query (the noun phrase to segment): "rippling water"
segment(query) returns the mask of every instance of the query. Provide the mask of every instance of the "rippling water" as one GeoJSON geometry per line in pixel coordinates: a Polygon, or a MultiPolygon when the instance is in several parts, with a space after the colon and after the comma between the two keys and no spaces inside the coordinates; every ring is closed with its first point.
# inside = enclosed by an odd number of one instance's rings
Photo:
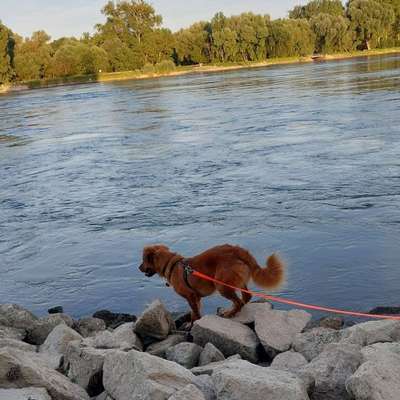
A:
{"type": "MultiPolygon", "coordinates": [[[[0,302],[18,302],[43,315],[50,305],[63,305],[66,311],[76,316],[88,314],[100,308],[137,313],[154,297],[162,298],[173,311],[185,308],[185,302],[157,278],[147,279],[138,272],[142,247],[147,243],[164,242],[187,257],[218,243],[232,242],[246,246],[263,265],[266,255],[278,249],[289,262],[288,282],[280,294],[307,302],[365,310],[377,305],[400,305],[400,55],[322,63],[273,67],[214,74],[194,75],[152,80],[64,87],[0,96],[0,302]]],[[[215,296],[205,302],[205,310],[211,312],[224,301],[215,296]]]]}

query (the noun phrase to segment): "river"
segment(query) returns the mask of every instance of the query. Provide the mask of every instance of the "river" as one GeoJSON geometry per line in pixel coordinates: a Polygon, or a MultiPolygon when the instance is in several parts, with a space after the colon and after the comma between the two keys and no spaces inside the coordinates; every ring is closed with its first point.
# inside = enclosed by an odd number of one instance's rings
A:
{"type": "MultiPolygon", "coordinates": [[[[277,293],[292,299],[349,309],[367,310],[377,305],[400,305],[400,55],[383,56],[146,80],[69,86],[0,95],[0,303],[16,302],[43,316],[49,306],[62,305],[67,312],[77,317],[105,308],[115,311],[138,313],[156,297],[162,299],[172,311],[186,309],[186,303],[158,278],[147,278],[138,271],[143,245],[162,242],[188,257],[214,245],[229,242],[247,247],[263,265],[270,252],[279,251],[288,263],[287,284],[277,293]]],[[[204,311],[211,312],[224,302],[219,296],[205,300],[204,311]]]]}

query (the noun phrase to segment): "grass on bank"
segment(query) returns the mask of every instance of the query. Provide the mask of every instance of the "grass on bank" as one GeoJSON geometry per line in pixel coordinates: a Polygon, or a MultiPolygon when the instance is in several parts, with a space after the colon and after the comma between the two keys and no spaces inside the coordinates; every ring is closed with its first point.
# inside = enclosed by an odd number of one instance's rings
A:
{"type": "MultiPolygon", "coordinates": [[[[272,58],[264,61],[244,62],[232,62],[187,66],[176,66],[170,61],[164,61],[154,66],[149,64],[144,66],[142,70],[103,73],[63,77],[29,81],[19,82],[12,85],[0,85],[0,93],[3,93],[14,90],[46,88],[63,85],[78,84],[100,82],[109,82],[121,80],[129,80],[155,78],[165,76],[173,76],[191,73],[210,72],[214,72],[237,69],[262,67],[274,65],[307,62],[312,62],[312,56],[302,57],[297,57],[272,58]]],[[[400,53],[400,47],[394,48],[378,49],[323,55],[323,59],[328,60],[334,60],[357,57],[375,56],[396,53],[400,53]]]]}

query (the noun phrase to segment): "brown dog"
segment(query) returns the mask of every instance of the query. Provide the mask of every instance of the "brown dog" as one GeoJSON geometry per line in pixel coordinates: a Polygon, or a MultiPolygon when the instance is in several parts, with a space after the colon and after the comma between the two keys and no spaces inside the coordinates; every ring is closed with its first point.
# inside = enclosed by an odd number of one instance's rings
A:
{"type": "Polygon", "coordinates": [[[279,287],[284,279],[285,265],[277,255],[273,254],[267,259],[267,268],[261,268],[253,256],[246,250],[238,246],[226,244],[214,247],[196,256],[187,259],[176,253],[171,252],[167,246],[161,245],[146,246],[143,251],[143,262],[139,269],[149,277],[157,274],[167,280],[168,284],[174,288],[176,292],[187,300],[192,310],[192,322],[200,318],[201,298],[213,294],[216,290],[223,296],[233,302],[233,307],[223,313],[223,317],[232,317],[241,310],[244,305],[250,301],[251,295],[243,292],[240,299],[233,289],[193,276],[188,267],[221,281],[238,288],[246,289],[251,278],[257,286],[270,289],[279,287]]]}

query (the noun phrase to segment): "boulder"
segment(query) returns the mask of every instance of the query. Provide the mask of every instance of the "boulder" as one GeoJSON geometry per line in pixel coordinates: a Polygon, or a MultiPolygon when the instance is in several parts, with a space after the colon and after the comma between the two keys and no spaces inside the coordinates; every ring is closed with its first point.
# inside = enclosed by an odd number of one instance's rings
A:
{"type": "Polygon", "coordinates": [[[199,359],[199,361],[198,365],[201,366],[209,364],[213,362],[223,361],[225,358],[223,354],[211,343],[207,343],[201,353],[199,359]]]}
{"type": "Polygon", "coordinates": [[[400,395],[400,343],[379,343],[366,347],[362,349],[363,363],[357,371],[347,380],[346,385],[347,391],[357,400],[398,400],[400,395]]]}
{"type": "Polygon", "coordinates": [[[114,329],[121,325],[127,323],[134,322],[138,319],[135,315],[120,313],[114,313],[110,311],[106,310],[102,310],[95,312],[93,315],[94,318],[101,319],[105,322],[107,328],[112,328],[114,329]]]}
{"type": "Polygon", "coordinates": [[[327,344],[339,342],[342,337],[342,332],[335,330],[324,328],[315,328],[308,331],[296,335],[292,344],[293,349],[297,352],[302,354],[308,361],[310,361],[319,355],[323,350],[327,344]]]}
{"type": "Polygon", "coordinates": [[[250,324],[255,322],[255,316],[257,312],[269,311],[273,309],[272,303],[266,302],[251,302],[253,303],[248,303],[244,305],[240,312],[234,316],[231,320],[245,324],[250,324]]]}
{"type": "Polygon", "coordinates": [[[16,349],[5,348],[0,350],[0,387],[5,388],[17,388],[33,386],[45,388],[52,399],[63,400],[88,400],[88,394],[80,387],[70,382],[67,378],[51,368],[41,359],[39,355],[31,352],[27,353],[16,349]]]}
{"type": "Polygon", "coordinates": [[[217,400],[215,386],[211,377],[212,376],[206,375],[198,375],[200,376],[195,376],[193,380],[193,384],[199,389],[200,389],[204,396],[206,400],[217,400]]]}
{"type": "Polygon", "coordinates": [[[82,344],[85,346],[103,349],[119,349],[125,351],[133,349],[143,351],[143,345],[140,339],[133,330],[135,324],[131,323],[127,323],[121,325],[113,331],[109,331],[107,330],[99,332],[94,336],[89,337],[84,339],[82,344]]]}
{"type": "Polygon", "coordinates": [[[66,353],[64,359],[64,366],[69,379],[80,386],[88,392],[91,397],[95,396],[101,393],[104,389],[102,382],[103,372],[103,366],[106,355],[114,352],[116,350],[104,349],[96,349],[89,347],[83,347],[81,341],[73,341],[68,344],[66,353]]]}
{"type": "Polygon", "coordinates": [[[260,367],[243,360],[238,360],[216,371],[212,376],[216,388],[218,400],[241,400],[245,399],[254,400],[283,400],[309,400],[305,385],[297,376],[288,372],[267,368],[260,367]]]}
{"type": "Polygon", "coordinates": [[[18,329],[29,330],[35,325],[38,320],[38,318],[29,311],[18,305],[14,304],[0,304],[0,325],[3,326],[10,327],[18,329]]]}
{"type": "Polygon", "coordinates": [[[148,336],[155,339],[162,340],[166,338],[170,332],[176,329],[175,324],[170,314],[163,305],[160,300],[155,300],[147,307],[143,313],[136,322],[135,327],[135,332],[142,337],[148,336]]]}
{"type": "Polygon", "coordinates": [[[56,307],[52,307],[48,309],[48,313],[51,314],[60,314],[64,313],[63,307],[61,306],[54,306],[56,307]]]}
{"type": "Polygon", "coordinates": [[[193,381],[194,375],[185,368],[177,364],[146,353],[133,350],[126,352],[116,350],[106,356],[103,369],[104,373],[103,377],[104,387],[111,397],[118,400],[149,399],[166,400],[176,392],[182,389],[193,381]]]}
{"type": "Polygon", "coordinates": [[[46,389],[33,387],[27,387],[29,388],[17,389],[0,389],[0,399],[7,400],[52,400],[48,394],[46,389]]]}
{"type": "Polygon", "coordinates": [[[87,317],[81,319],[76,322],[75,328],[84,338],[94,336],[99,332],[103,331],[106,329],[106,325],[104,321],[101,319],[91,317],[87,317]]]}
{"type": "Polygon", "coordinates": [[[169,399],[170,400],[206,400],[206,399],[202,391],[192,384],[190,384],[181,389],[173,394],[169,399]]]}
{"type": "Polygon", "coordinates": [[[41,318],[40,318],[32,328],[27,330],[27,336],[26,341],[32,344],[37,345],[42,345],[45,341],[48,336],[52,331],[55,327],[61,324],[70,327],[72,327],[74,323],[73,319],[69,316],[65,314],[54,314],[41,318]]]}
{"type": "Polygon", "coordinates": [[[183,366],[188,369],[195,367],[198,363],[199,358],[203,348],[198,345],[194,343],[182,342],[166,350],[165,354],[167,360],[175,362],[183,366]]]}
{"type": "Polygon", "coordinates": [[[191,371],[194,375],[198,376],[205,375],[211,375],[216,371],[222,368],[226,367],[226,365],[237,360],[241,360],[241,356],[237,354],[238,355],[231,356],[229,357],[225,360],[217,362],[214,362],[203,366],[199,366],[191,369],[191,371]]]}
{"type": "Polygon", "coordinates": [[[253,331],[248,327],[240,323],[227,319],[212,315],[208,315],[195,322],[191,332],[193,337],[193,341],[201,346],[205,346],[209,342],[215,346],[226,356],[240,354],[242,358],[246,359],[252,362],[256,362],[258,358],[257,353],[257,348],[259,341],[253,331]]]}
{"type": "Polygon", "coordinates": [[[312,400],[349,400],[350,398],[346,390],[346,381],[358,368],[362,360],[361,354],[359,346],[355,345],[339,343],[327,345],[322,353],[299,371],[300,374],[311,375],[314,381],[314,389],[312,395],[312,400]]]}
{"type": "Polygon", "coordinates": [[[271,368],[287,371],[294,373],[297,373],[300,368],[304,367],[308,363],[306,359],[302,354],[292,351],[288,351],[283,353],[278,354],[274,359],[271,365],[271,368]]]}
{"type": "Polygon", "coordinates": [[[146,352],[150,353],[149,354],[163,358],[165,358],[165,354],[166,350],[179,343],[187,341],[186,340],[185,334],[174,334],[169,336],[165,339],[159,342],[154,343],[147,347],[146,352]]]}
{"type": "Polygon", "coordinates": [[[343,331],[342,342],[353,343],[365,346],[380,342],[393,342],[400,341],[400,321],[394,320],[380,320],[378,321],[371,321],[358,324],[344,330],[343,331]]]}
{"type": "Polygon", "coordinates": [[[24,340],[26,336],[26,331],[25,329],[21,329],[4,326],[0,325],[0,338],[14,339],[17,340],[24,340]]]}
{"type": "Polygon", "coordinates": [[[60,368],[61,364],[62,357],[66,355],[68,344],[72,341],[79,341],[79,342],[83,339],[81,335],[75,331],[64,324],[60,324],[53,329],[42,346],[40,346],[39,351],[47,360],[48,364],[55,369],[60,368]]]}
{"type": "Polygon", "coordinates": [[[8,347],[18,349],[22,351],[31,352],[36,352],[37,350],[36,346],[31,345],[22,341],[8,338],[0,338],[0,348],[8,347]]]}
{"type": "Polygon", "coordinates": [[[289,350],[297,334],[303,331],[307,324],[311,319],[311,315],[305,311],[299,310],[284,311],[276,310],[257,312],[255,319],[255,331],[267,354],[273,358],[277,353],[289,350]]]}

